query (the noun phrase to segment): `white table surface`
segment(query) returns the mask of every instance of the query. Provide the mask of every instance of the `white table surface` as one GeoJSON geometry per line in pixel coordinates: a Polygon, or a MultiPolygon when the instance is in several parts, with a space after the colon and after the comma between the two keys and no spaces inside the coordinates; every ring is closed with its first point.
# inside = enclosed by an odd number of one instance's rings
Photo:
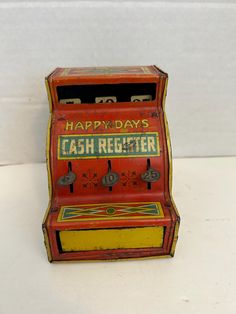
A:
{"type": "Polygon", "coordinates": [[[41,222],[48,202],[46,169],[45,164],[31,164],[0,167],[0,209],[1,213],[0,242],[0,313],[35,314],[42,313],[75,314],[152,313],[158,314],[167,313],[208,314],[215,313],[236,314],[236,229],[235,225],[236,211],[236,157],[226,158],[179,159],[174,160],[174,197],[182,219],[178,243],[175,257],[171,259],[159,259],[111,262],[61,263],[51,264],[47,261],[41,229],[41,222]]]}

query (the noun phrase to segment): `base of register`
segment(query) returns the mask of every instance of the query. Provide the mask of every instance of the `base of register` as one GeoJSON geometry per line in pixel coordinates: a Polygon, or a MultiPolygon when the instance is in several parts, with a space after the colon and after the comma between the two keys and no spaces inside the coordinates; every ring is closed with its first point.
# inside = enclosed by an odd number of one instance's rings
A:
{"type": "Polygon", "coordinates": [[[179,221],[172,207],[168,208],[164,207],[160,202],[147,202],[143,203],[127,203],[105,204],[85,204],[73,206],[62,206],[57,210],[51,209],[47,219],[43,227],[49,261],[76,260],[111,260],[137,258],[169,256],[173,256],[177,239],[179,221]]]}

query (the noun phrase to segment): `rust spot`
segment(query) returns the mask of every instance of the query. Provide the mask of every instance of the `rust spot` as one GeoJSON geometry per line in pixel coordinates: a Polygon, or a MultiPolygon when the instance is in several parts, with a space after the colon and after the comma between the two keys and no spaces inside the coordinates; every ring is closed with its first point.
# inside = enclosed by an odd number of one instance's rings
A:
{"type": "Polygon", "coordinates": [[[156,112],[152,112],[151,115],[151,117],[158,117],[158,113],[156,112]]]}
{"type": "Polygon", "coordinates": [[[52,207],[50,210],[51,213],[56,212],[58,211],[58,207],[52,207]]]}
{"type": "Polygon", "coordinates": [[[123,144],[122,146],[122,150],[125,151],[131,151],[135,148],[136,144],[136,142],[137,141],[133,140],[128,143],[123,144]]]}
{"type": "Polygon", "coordinates": [[[59,119],[56,120],[61,121],[65,121],[66,120],[64,115],[57,118],[59,119]]]}

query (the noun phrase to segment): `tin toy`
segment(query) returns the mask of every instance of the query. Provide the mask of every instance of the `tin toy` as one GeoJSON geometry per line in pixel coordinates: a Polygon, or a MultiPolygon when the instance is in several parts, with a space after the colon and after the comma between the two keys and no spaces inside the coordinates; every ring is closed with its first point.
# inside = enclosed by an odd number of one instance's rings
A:
{"type": "Polygon", "coordinates": [[[134,66],[130,67],[57,68],[46,79],[46,84],[50,107],[50,114],[47,141],[47,162],[50,200],[43,223],[44,238],[49,261],[94,260],[109,260],[169,256],[173,256],[178,234],[179,216],[171,194],[172,177],[170,140],[164,106],[168,75],[155,66],[134,66]]]}

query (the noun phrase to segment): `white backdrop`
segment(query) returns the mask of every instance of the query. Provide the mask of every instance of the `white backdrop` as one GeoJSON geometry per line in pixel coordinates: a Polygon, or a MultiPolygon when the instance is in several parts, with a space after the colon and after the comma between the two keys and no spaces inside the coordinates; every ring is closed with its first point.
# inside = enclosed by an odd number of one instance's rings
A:
{"type": "Polygon", "coordinates": [[[1,138],[0,143],[0,164],[35,162],[44,161],[45,141],[48,112],[48,106],[44,84],[44,77],[57,66],[149,65],[156,64],[168,72],[170,77],[167,101],[167,109],[172,139],[174,157],[236,155],[236,99],[235,95],[236,81],[236,60],[235,56],[236,42],[236,1],[215,1],[211,2],[197,1],[184,2],[174,1],[161,2],[155,1],[44,1],[17,1],[0,1],[0,104],[1,108],[0,121],[1,138]]]}

